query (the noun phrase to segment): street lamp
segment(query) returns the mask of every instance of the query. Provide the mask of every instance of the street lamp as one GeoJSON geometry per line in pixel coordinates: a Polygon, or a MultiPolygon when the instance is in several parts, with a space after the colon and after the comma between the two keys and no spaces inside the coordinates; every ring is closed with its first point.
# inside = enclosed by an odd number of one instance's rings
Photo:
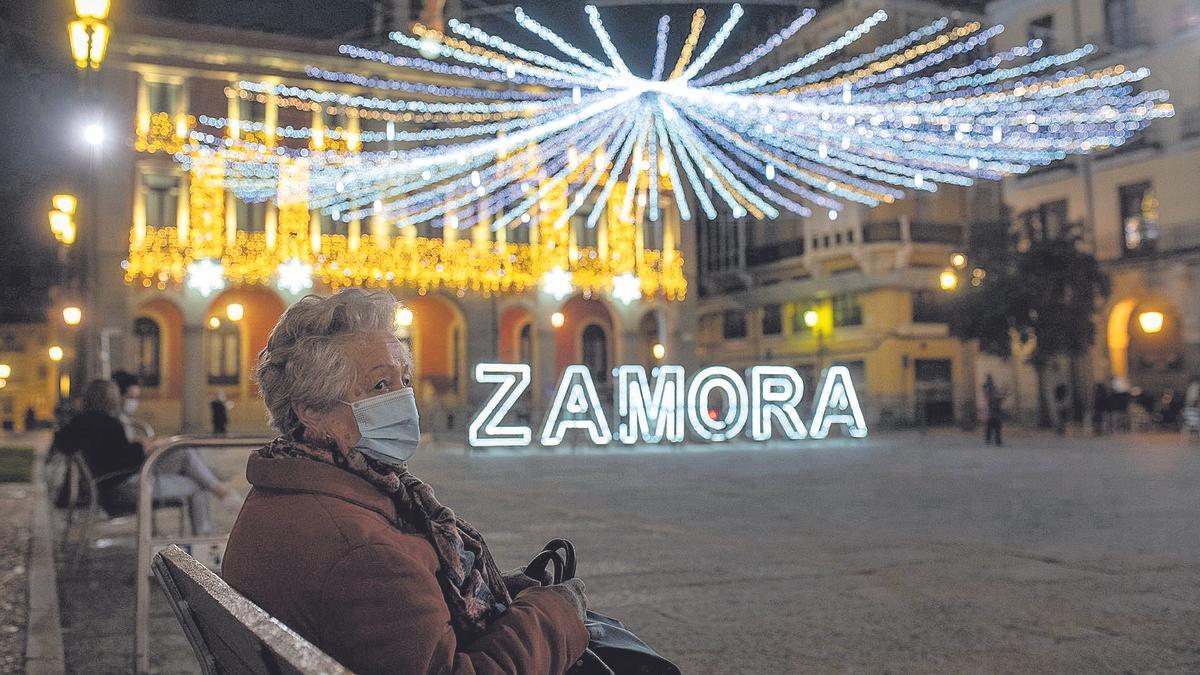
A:
{"type": "Polygon", "coordinates": [[[82,312],[80,308],[76,306],[69,306],[63,308],[63,318],[65,323],[69,326],[76,326],[81,322],[82,316],[82,312]]]}
{"type": "Polygon", "coordinates": [[[12,370],[10,366],[6,364],[0,364],[0,379],[8,379],[11,375],[12,370]]]}
{"type": "Polygon", "coordinates": [[[52,361],[57,362],[61,361],[63,359],[64,353],[63,349],[59,346],[56,345],[49,347],[48,352],[49,357],[52,361]]]}
{"type": "Polygon", "coordinates": [[[229,320],[235,322],[240,321],[244,316],[244,306],[238,303],[230,303],[226,308],[226,315],[229,320]]]}
{"type": "Polygon", "coordinates": [[[103,20],[107,18],[110,4],[109,0],[76,0],[75,7],[78,18],[68,24],[68,30],[73,58],[77,67],[82,70],[91,69],[99,69],[105,56],[111,32],[108,24],[103,20]]]}
{"type": "Polygon", "coordinates": [[[76,234],[76,228],[73,216],[77,206],[77,199],[71,194],[57,194],[52,199],[53,209],[49,212],[48,217],[51,230],[57,240],[64,244],[69,245],[74,242],[76,234]]]}
{"type": "Polygon", "coordinates": [[[105,134],[103,126],[97,122],[93,122],[85,125],[82,131],[83,139],[86,143],[93,147],[98,147],[104,142],[105,134]]]}
{"type": "Polygon", "coordinates": [[[565,315],[561,312],[555,312],[550,316],[551,324],[555,329],[560,328],[564,325],[565,321],[565,315]]]}
{"type": "Polygon", "coordinates": [[[963,269],[967,263],[967,258],[964,254],[956,252],[957,253],[952,254],[950,260],[952,266],[956,269],[963,269]]]}
{"type": "Polygon", "coordinates": [[[400,307],[396,313],[396,324],[402,328],[407,328],[411,327],[414,321],[414,314],[412,310],[406,307],[400,307]]]}
{"type": "Polygon", "coordinates": [[[208,321],[208,325],[210,329],[215,330],[219,328],[221,324],[220,319],[216,316],[211,316],[208,321]]]}
{"type": "Polygon", "coordinates": [[[951,269],[946,269],[939,276],[939,284],[941,289],[948,292],[954,290],[957,286],[959,282],[957,274],[951,269]]]}
{"type": "Polygon", "coordinates": [[[653,355],[656,360],[660,360],[664,359],[666,352],[664,345],[657,343],[653,346],[652,351],[653,355]]]}
{"type": "Polygon", "coordinates": [[[1139,314],[1138,319],[1139,324],[1143,332],[1147,334],[1156,334],[1162,331],[1164,324],[1164,313],[1156,311],[1147,311],[1139,314]]]}
{"type": "Polygon", "coordinates": [[[805,326],[811,329],[817,326],[819,318],[818,311],[810,309],[804,312],[803,318],[805,326]]]}

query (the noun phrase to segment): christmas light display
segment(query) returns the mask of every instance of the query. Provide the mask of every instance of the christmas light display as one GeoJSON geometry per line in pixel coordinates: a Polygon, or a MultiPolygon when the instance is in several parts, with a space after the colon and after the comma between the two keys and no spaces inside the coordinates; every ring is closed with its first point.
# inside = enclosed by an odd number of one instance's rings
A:
{"type": "MultiPolygon", "coordinates": [[[[845,365],[827,368],[810,425],[806,428],[798,411],[805,385],[796,369],[785,366],[754,366],[747,370],[750,386],[738,372],[725,366],[708,366],[694,375],[685,390],[686,373],[681,365],[653,367],[649,379],[643,365],[621,365],[613,370],[616,438],[622,444],[684,442],[689,429],[694,438],[711,442],[723,442],[738,438],[750,421],[750,440],[767,442],[773,438],[777,422],[781,437],[791,440],[826,438],[834,425],[842,425],[848,437],[863,438],[868,432],[854,385],[845,365]]],[[[542,426],[539,441],[544,446],[560,445],[572,431],[600,447],[613,441],[607,409],[602,406],[590,369],[582,364],[565,367],[542,426]]],[[[530,385],[532,368],[527,364],[491,364],[477,364],[474,370],[475,382],[497,385],[469,425],[468,440],[473,447],[523,447],[532,443],[533,431],[529,425],[503,423],[530,385]]]]}
{"type": "MultiPolygon", "coordinates": [[[[835,218],[849,204],[877,206],[920,192],[1023,172],[1067,157],[1123,144],[1155,119],[1173,114],[1166,91],[1138,91],[1149,70],[1118,65],[1088,68],[1091,45],[1063,54],[1045,54],[1041,39],[993,53],[989,46],[1004,27],[937,20],[863,54],[836,61],[889,17],[876,11],[826,44],[765,69],[760,62],[808,25],[816,14],[809,8],[753,49],[708,72],[745,12],[735,4],[706,42],[701,40],[707,14],[695,11],[673,65],[669,64],[670,19],[657,22],[655,58],[643,77],[627,65],[595,6],[584,8],[603,55],[587,54],[517,7],[516,23],[550,47],[544,51],[529,49],[462,21],[449,20],[445,33],[416,23],[410,33],[391,33],[393,45],[417,57],[345,44],[342,55],[396,69],[394,78],[310,67],[308,84],[243,80],[228,90],[229,96],[347,119],[345,127],[285,127],[207,116],[183,120],[154,120],[139,136],[139,149],[170,151],[203,180],[192,180],[194,197],[204,198],[208,188],[232,190],[240,200],[288,202],[317,211],[355,233],[368,226],[381,253],[361,252],[357,237],[314,232],[310,252],[295,246],[273,257],[272,268],[302,254],[325,283],[414,283],[421,288],[443,284],[494,292],[540,286],[557,298],[578,290],[605,290],[624,302],[658,292],[671,299],[683,295],[682,262],[673,250],[655,251],[658,267],[648,266],[635,233],[662,226],[664,207],[686,220],[698,211],[713,219],[724,208],[737,217],[776,218],[784,211],[835,218]],[[606,245],[580,247],[566,230],[604,228],[606,245]],[[327,88],[332,84],[359,86],[359,93],[327,88]],[[393,246],[389,228],[412,253],[393,246]]],[[[176,254],[163,251],[132,252],[127,277],[157,274],[146,261],[171,262],[172,276],[181,274],[176,254]]],[[[225,237],[191,238],[211,258],[225,237]]],[[[238,281],[256,276],[226,259],[227,274],[238,281]]],[[[274,250],[277,241],[248,239],[246,251],[274,250]]],[[[193,215],[192,223],[222,222],[193,215]]],[[[158,242],[151,232],[137,242],[158,242]]]]}

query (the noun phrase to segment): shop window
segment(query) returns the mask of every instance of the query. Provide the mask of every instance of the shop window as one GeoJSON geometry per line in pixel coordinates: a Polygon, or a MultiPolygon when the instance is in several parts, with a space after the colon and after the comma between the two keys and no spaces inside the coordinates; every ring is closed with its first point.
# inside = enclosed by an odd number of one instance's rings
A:
{"type": "Polygon", "coordinates": [[[770,304],[763,307],[762,324],[762,335],[778,335],[782,333],[782,307],[778,304],[770,304]]]}
{"type": "Polygon", "coordinates": [[[135,354],[135,368],[145,387],[156,387],[160,385],[161,379],[161,331],[156,321],[146,317],[139,317],[134,320],[133,330],[135,354]]]}
{"type": "Polygon", "coordinates": [[[156,228],[173,227],[177,225],[178,205],[180,189],[180,177],[176,175],[152,174],[144,174],[142,178],[143,205],[145,212],[147,226],[156,228]]]}
{"type": "Polygon", "coordinates": [[[1153,253],[1158,235],[1158,202],[1150,182],[1144,182],[1131,185],[1120,186],[1118,192],[1122,232],[1122,242],[1125,255],[1137,255],[1153,253]]]}
{"type": "Polygon", "coordinates": [[[608,381],[608,368],[607,335],[605,330],[597,324],[591,324],[586,327],[582,334],[582,354],[583,364],[587,367],[596,383],[603,383],[608,381]]]}
{"type": "Polygon", "coordinates": [[[745,312],[738,310],[728,310],[723,313],[722,326],[722,337],[725,339],[740,339],[747,337],[747,325],[745,312]]]}
{"type": "Polygon", "coordinates": [[[845,294],[833,297],[831,302],[833,323],[835,327],[858,326],[863,324],[863,311],[856,295],[845,294]]]}

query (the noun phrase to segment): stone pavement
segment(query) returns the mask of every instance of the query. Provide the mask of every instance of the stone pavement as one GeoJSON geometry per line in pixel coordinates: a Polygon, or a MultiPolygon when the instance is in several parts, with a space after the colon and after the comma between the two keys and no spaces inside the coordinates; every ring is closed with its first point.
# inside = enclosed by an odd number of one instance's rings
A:
{"type": "MultiPolygon", "coordinates": [[[[866,440],[805,443],[765,450],[727,445],[697,453],[659,448],[630,452],[474,453],[443,446],[422,448],[411,469],[436,487],[440,499],[484,532],[503,569],[523,564],[547,539],[562,535],[575,541],[592,607],[619,618],[688,673],[879,672],[1200,672],[1200,447],[1172,435],[1063,438],[1014,430],[1004,448],[987,447],[963,433],[876,435],[866,440]]],[[[82,573],[60,580],[69,669],[93,672],[123,672],[132,660],[133,575],[132,524],[114,523],[82,573]]],[[[152,654],[158,672],[195,672],[196,666],[166,604],[156,597],[152,654]]],[[[225,473],[239,470],[240,457],[216,462],[225,473]]]]}

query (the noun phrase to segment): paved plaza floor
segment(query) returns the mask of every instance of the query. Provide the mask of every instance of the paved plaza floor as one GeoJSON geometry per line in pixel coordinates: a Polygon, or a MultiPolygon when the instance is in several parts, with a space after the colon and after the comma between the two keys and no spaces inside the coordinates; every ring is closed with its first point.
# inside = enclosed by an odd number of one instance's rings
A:
{"type": "MultiPolygon", "coordinates": [[[[560,535],[574,540],[592,607],[618,618],[690,673],[914,672],[1200,672],[1200,447],[1173,435],[1063,438],[1017,431],[1002,448],[984,446],[974,435],[946,432],[873,436],[861,441],[833,440],[766,449],[729,445],[718,450],[467,454],[460,447],[438,444],[422,449],[411,470],[435,486],[440,499],[482,530],[503,568],[521,565],[549,538],[560,535]]],[[[132,652],[133,566],[131,527],[116,523],[79,574],[60,576],[68,665],[79,672],[125,671],[132,652]]],[[[189,650],[162,599],[154,608],[152,660],[161,673],[195,670],[189,650]]],[[[240,457],[217,462],[228,475],[240,470],[240,457]]]]}

